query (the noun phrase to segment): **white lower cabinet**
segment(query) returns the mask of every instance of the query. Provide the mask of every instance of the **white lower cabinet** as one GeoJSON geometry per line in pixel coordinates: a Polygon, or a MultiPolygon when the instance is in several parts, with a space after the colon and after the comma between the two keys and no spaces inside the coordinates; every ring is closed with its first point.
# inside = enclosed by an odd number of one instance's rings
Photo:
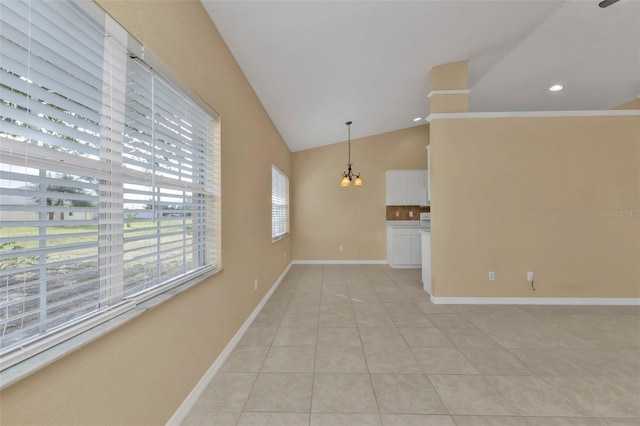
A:
{"type": "Polygon", "coordinates": [[[421,247],[421,236],[419,228],[399,228],[391,226],[387,228],[387,255],[389,266],[396,268],[419,268],[422,262],[421,247]]]}
{"type": "Polygon", "coordinates": [[[392,265],[407,265],[411,263],[412,255],[412,243],[413,237],[410,235],[404,235],[398,232],[394,232],[392,238],[392,265]]]}
{"type": "Polygon", "coordinates": [[[418,232],[411,236],[411,249],[410,264],[420,266],[422,262],[422,254],[421,250],[422,246],[422,237],[419,229],[418,232]]]}

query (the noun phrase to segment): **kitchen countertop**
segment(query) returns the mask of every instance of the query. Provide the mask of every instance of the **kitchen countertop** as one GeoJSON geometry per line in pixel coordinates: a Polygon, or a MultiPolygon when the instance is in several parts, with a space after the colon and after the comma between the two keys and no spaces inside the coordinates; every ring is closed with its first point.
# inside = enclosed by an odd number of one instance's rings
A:
{"type": "Polygon", "coordinates": [[[419,227],[420,225],[420,221],[418,220],[387,220],[386,222],[387,226],[412,226],[419,227]]]}
{"type": "Polygon", "coordinates": [[[416,220],[397,220],[389,221],[390,220],[386,221],[386,226],[391,227],[398,228],[413,229],[430,230],[430,225],[421,225],[420,221],[416,220]]]}

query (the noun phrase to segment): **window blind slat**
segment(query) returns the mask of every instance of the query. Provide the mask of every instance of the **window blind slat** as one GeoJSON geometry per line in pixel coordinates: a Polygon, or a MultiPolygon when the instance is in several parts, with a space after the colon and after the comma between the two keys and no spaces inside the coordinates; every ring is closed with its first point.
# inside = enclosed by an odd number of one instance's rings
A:
{"type": "MultiPolygon", "coordinates": [[[[84,139],[91,139],[96,140],[95,136],[99,131],[99,123],[91,122],[83,117],[69,115],[56,106],[40,105],[34,105],[36,102],[30,102],[23,96],[14,91],[8,91],[0,86],[0,97],[5,102],[11,103],[16,105],[16,110],[36,116],[47,116],[49,120],[53,119],[64,123],[68,128],[81,129],[81,137],[84,139]],[[29,103],[31,108],[29,112],[25,111],[29,103]]],[[[8,110],[3,111],[5,119],[8,118],[21,121],[20,117],[8,110]]],[[[57,136],[43,135],[44,140],[57,140],[57,136]]],[[[14,124],[12,123],[6,123],[2,128],[10,128],[6,124],[14,124]]],[[[17,130],[12,134],[19,134],[21,130],[17,130]]],[[[71,146],[72,142],[68,142],[65,146],[71,146]]],[[[48,130],[53,130],[49,127],[48,130]]]]}
{"type": "Polygon", "coordinates": [[[0,3],[0,156],[0,354],[8,354],[15,348],[109,310],[109,306],[123,306],[125,298],[138,297],[220,265],[219,196],[219,123],[140,60],[131,58],[127,52],[128,34],[107,15],[99,25],[73,1],[20,0],[0,3]]]}
{"type": "Polygon", "coordinates": [[[50,96],[42,100],[51,101],[53,97],[61,94],[68,99],[73,99],[83,105],[87,105],[94,109],[98,110],[99,105],[91,94],[100,93],[101,88],[92,85],[82,79],[82,75],[77,78],[69,79],[71,75],[41,58],[33,55],[26,54],[25,50],[4,38],[0,37],[0,49],[3,54],[2,68],[14,74],[28,79],[29,83],[46,88],[50,92],[50,96]]]}
{"type": "MultiPolygon", "coordinates": [[[[32,140],[41,140],[41,134],[43,140],[50,143],[55,143],[54,147],[64,148],[73,151],[81,153],[89,154],[93,157],[97,157],[97,152],[96,147],[99,146],[99,139],[95,136],[55,121],[55,117],[50,119],[18,109],[14,109],[7,118],[23,123],[28,123],[29,128],[34,131],[28,133],[32,140]]],[[[14,128],[16,132],[20,132],[13,123],[6,123],[14,128]]]]}
{"type": "MultiPolygon", "coordinates": [[[[20,17],[31,17],[31,22],[39,22],[43,28],[56,29],[60,29],[70,34],[70,42],[74,43],[101,42],[104,37],[104,32],[100,27],[100,25],[87,15],[84,11],[79,8],[69,7],[68,2],[41,2],[45,4],[34,5],[32,0],[14,0],[9,2],[1,2],[4,7],[3,12],[10,10],[20,17]],[[73,40],[73,35],[80,36],[77,40],[73,40]]],[[[95,54],[100,52],[91,52],[95,54]]]]}
{"type": "MultiPolygon", "coordinates": [[[[92,47],[82,44],[67,34],[58,32],[54,34],[46,33],[41,26],[49,24],[49,20],[39,23],[34,21],[33,25],[29,25],[27,20],[13,14],[14,20],[11,16],[3,17],[2,24],[7,26],[3,31],[4,38],[9,39],[16,49],[21,49],[39,60],[47,63],[49,67],[60,69],[75,75],[83,75],[87,84],[100,85],[102,71],[98,65],[90,59],[98,60],[99,56],[94,53],[92,47]],[[20,25],[20,21],[24,21],[24,25],[20,25]],[[74,44],[75,50],[69,46],[74,44]]],[[[36,15],[31,18],[40,16],[36,15]]]]}
{"type": "MultiPolygon", "coordinates": [[[[29,89],[31,97],[16,90],[9,90],[5,87],[0,87],[0,94],[6,106],[9,103],[13,110],[5,110],[5,117],[10,116],[11,111],[23,111],[32,115],[40,117],[51,117],[48,121],[54,120],[69,127],[82,129],[83,135],[94,138],[99,132],[99,113],[88,110],[80,111],[89,113],[90,117],[82,116],[77,112],[69,113],[69,108],[74,106],[76,110],[80,110],[77,103],[73,104],[58,95],[56,99],[51,99],[47,102],[34,96],[40,94],[51,94],[41,89],[34,89],[32,85],[29,89]]],[[[5,85],[11,84],[15,80],[14,76],[9,75],[1,82],[5,85]]]]}

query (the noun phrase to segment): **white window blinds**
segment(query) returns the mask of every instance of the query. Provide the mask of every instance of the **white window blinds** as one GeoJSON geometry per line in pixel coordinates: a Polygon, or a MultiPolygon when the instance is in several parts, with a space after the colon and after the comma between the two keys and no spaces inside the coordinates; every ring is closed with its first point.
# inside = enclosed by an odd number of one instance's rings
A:
{"type": "Polygon", "coordinates": [[[0,355],[51,334],[149,294],[202,274],[204,270],[219,268],[219,133],[217,120],[128,50],[128,34],[105,14],[103,26],[70,1],[18,1],[0,2],[0,355]]]}
{"type": "Polygon", "coordinates": [[[289,230],[289,181],[287,176],[274,165],[272,165],[272,240],[277,240],[288,234],[289,230]]]}
{"type": "Polygon", "coordinates": [[[125,257],[124,278],[124,295],[131,295],[175,277],[214,262],[214,248],[205,237],[208,219],[212,216],[208,210],[208,199],[213,199],[215,183],[212,160],[213,155],[209,142],[213,137],[213,120],[196,105],[177,91],[137,59],[129,59],[127,86],[126,118],[123,160],[124,172],[124,253],[125,257]]]}

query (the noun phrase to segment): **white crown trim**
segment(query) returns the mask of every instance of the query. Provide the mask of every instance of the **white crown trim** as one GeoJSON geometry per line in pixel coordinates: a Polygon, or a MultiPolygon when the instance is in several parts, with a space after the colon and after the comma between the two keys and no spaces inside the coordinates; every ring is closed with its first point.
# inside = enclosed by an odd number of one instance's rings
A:
{"type": "Polygon", "coordinates": [[[459,90],[433,90],[429,92],[428,97],[429,98],[430,98],[435,95],[441,95],[462,94],[466,94],[470,93],[470,90],[466,89],[461,89],[459,90]]]}
{"type": "Polygon", "coordinates": [[[536,111],[514,112],[472,112],[450,113],[431,113],[426,117],[426,121],[430,122],[436,119],[464,119],[487,118],[530,118],[553,117],[582,117],[601,116],[605,117],[614,116],[640,116],[640,110],[583,110],[578,111],[536,111]]]}

